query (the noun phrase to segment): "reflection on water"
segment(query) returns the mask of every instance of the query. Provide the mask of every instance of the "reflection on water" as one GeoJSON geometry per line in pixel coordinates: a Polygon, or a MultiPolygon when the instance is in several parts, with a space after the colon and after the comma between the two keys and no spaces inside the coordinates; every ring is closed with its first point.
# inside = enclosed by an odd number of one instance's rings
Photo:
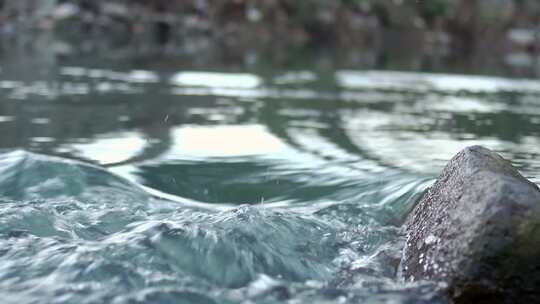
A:
{"type": "Polygon", "coordinates": [[[450,157],[466,145],[481,144],[502,153],[535,182],[540,184],[540,81],[473,76],[370,71],[279,71],[256,74],[221,71],[183,71],[113,70],[70,66],[58,68],[57,74],[42,80],[15,79],[4,73],[0,82],[0,148],[5,152],[16,148],[102,165],[108,170],[17,152],[0,158],[0,183],[1,189],[0,220],[0,240],[0,261],[0,290],[5,289],[12,298],[82,301],[90,293],[96,301],[129,303],[169,301],[180,298],[199,303],[254,301],[263,303],[300,302],[332,302],[393,301],[397,303],[441,303],[437,287],[429,282],[415,285],[402,284],[394,278],[400,254],[400,225],[416,197],[426,189],[450,157]],[[24,293],[35,277],[46,282],[24,293]],[[39,261],[27,254],[35,249],[43,253],[39,261]],[[26,266],[29,276],[17,275],[26,266]],[[131,184],[113,173],[136,183],[131,184]]]}
{"type": "Polygon", "coordinates": [[[338,71],[329,75],[304,70],[277,73],[267,76],[241,73],[187,71],[171,74],[141,70],[123,71],[63,66],[54,80],[22,81],[7,78],[1,81],[0,128],[4,135],[1,148],[21,148],[83,159],[111,167],[128,166],[136,168],[145,163],[160,164],[196,158],[203,161],[208,157],[239,157],[251,155],[266,155],[285,159],[292,168],[307,159],[308,167],[331,171],[365,173],[401,172],[433,177],[456,151],[470,144],[481,144],[500,152],[514,160],[526,175],[537,181],[539,144],[540,106],[537,99],[540,88],[540,80],[512,80],[497,77],[367,71],[338,71]],[[275,152],[286,153],[276,157],[275,152]]]}
{"type": "Polygon", "coordinates": [[[346,88],[359,89],[391,89],[409,91],[418,91],[422,92],[431,91],[440,91],[453,93],[463,91],[471,93],[481,93],[516,92],[525,92],[538,93],[540,90],[540,81],[536,80],[525,80],[507,79],[498,77],[462,75],[434,74],[428,73],[364,71],[360,72],[354,71],[339,71],[336,75],[338,84],[346,88]]]}
{"type": "Polygon", "coordinates": [[[241,156],[261,154],[272,154],[284,149],[283,143],[276,137],[270,134],[261,125],[219,125],[210,127],[188,126],[179,128],[172,131],[174,140],[171,153],[178,157],[184,154],[202,157],[226,157],[241,156]]]}
{"type": "Polygon", "coordinates": [[[261,83],[261,79],[255,75],[247,74],[219,73],[211,72],[181,72],[174,75],[171,80],[172,84],[180,86],[200,86],[205,87],[228,88],[233,88],[248,89],[258,87],[261,83]]]}
{"type": "Polygon", "coordinates": [[[83,141],[74,143],[67,144],[63,147],[56,150],[62,151],[74,151],[83,158],[93,160],[104,166],[127,161],[139,155],[146,146],[146,140],[140,136],[139,132],[124,132],[122,133],[111,133],[104,136],[100,136],[86,142],[83,141]]]}

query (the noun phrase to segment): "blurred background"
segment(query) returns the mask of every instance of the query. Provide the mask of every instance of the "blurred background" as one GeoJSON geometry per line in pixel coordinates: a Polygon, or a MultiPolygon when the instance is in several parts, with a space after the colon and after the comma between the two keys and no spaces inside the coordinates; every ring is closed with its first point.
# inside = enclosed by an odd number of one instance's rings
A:
{"type": "Polygon", "coordinates": [[[328,64],[349,67],[445,71],[506,74],[533,77],[538,73],[538,28],[540,20],[540,2],[533,0],[339,0],[334,1],[316,0],[303,1],[285,0],[185,0],[181,1],[151,0],[22,0],[18,1],[2,0],[0,4],[1,55],[4,60],[17,64],[23,69],[28,65],[42,69],[59,62],[67,64],[71,60],[119,60],[159,66],[189,65],[198,66],[283,66],[328,64]]]}

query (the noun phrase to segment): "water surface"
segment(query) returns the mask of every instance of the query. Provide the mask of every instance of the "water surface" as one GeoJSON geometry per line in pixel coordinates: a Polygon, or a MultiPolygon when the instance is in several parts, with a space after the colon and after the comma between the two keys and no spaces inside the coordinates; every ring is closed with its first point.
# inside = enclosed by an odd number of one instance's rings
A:
{"type": "Polygon", "coordinates": [[[262,72],[222,70],[142,70],[134,68],[109,69],[96,66],[59,66],[49,75],[14,75],[4,68],[0,82],[0,131],[2,135],[0,165],[0,296],[9,303],[285,303],[444,303],[437,284],[430,282],[407,284],[395,277],[402,246],[401,223],[417,197],[432,183],[446,162],[465,145],[481,144],[511,159],[526,177],[540,183],[540,81],[497,77],[359,70],[279,70],[262,72]]]}

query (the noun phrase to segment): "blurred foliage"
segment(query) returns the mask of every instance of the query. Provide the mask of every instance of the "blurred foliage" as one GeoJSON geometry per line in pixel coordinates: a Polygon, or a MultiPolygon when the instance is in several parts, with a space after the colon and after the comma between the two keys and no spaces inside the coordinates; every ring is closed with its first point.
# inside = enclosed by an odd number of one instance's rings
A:
{"type": "Polygon", "coordinates": [[[162,45],[195,41],[194,37],[203,37],[229,46],[248,47],[252,45],[314,45],[328,47],[356,47],[381,44],[381,31],[419,31],[427,33],[427,40],[434,43],[451,44],[459,48],[467,48],[487,39],[499,42],[498,37],[502,36],[513,27],[535,29],[540,22],[540,1],[536,0],[311,0],[84,0],[20,0],[16,1],[0,0],[0,32],[16,35],[25,23],[31,23],[40,28],[52,28],[69,33],[69,37],[100,37],[114,37],[116,44],[157,42],[162,45]]]}

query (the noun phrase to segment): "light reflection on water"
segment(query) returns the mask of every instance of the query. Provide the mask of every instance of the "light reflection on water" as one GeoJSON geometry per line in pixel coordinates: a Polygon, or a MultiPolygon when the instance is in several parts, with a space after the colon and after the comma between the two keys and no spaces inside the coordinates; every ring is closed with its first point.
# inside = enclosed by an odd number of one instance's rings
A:
{"type": "Polygon", "coordinates": [[[338,84],[346,88],[357,89],[391,89],[409,91],[418,91],[422,92],[431,91],[440,91],[453,93],[463,91],[471,93],[495,93],[508,91],[513,92],[540,93],[540,81],[527,79],[507,79],[499,77],[463,75],[436,74],[426,73],[375,71],[337,71],[336,78],[338,84]]]}
{"type": "MultiPolygon", "coordinates": [[[[440,303],[433,284],[405,285],[395,280],[395,269],[400,253],[399,227],[416,197],[428,187],[449,158],[466,145],[481,144],[502,153],[535,182],[540,183],[540,82],[489,77],[373,71],[280,71],[270,75],[225,72],[183,71],[175,73],[141,70],[124,71],[62,66],[56,76],[43,82],[8,78],[0,79],[0,126],[2,150],[22,149],[95,163],[107,168],[98,179],[106,185],[117,185],[116,177],[107,176],[111,172],[143,186],[147,192],[165,200],[130,197],[142,190],[128,191],[129,200],[111,189],[86,185],[95,196],[90,204],[82,184],[83,194],[57,197],[56,188],[83,182],[52,178],[42,184],[54,200],[42,206],[40,202],[8,202],[0,206],[0,226],[21,238],[0,238],[3,245],[15,247],[12,260],[0,254],[0,266],[14,273],[27,260],[14,258],[32,246],[55,249],[30,271],[59,279],[56,292],[73,301],[86,292],[92,292],[99,301],[115,299],[119,303],[162,301],[186,297],[200,303],[226,299],[233,303],[247,301],[278,303],[285,299],[302,302],[381,301],[388,298],[398,303],[440,303]],[[57,273],[46,261],[58,259],[56,254],[73,262],[57,273]],[[83,291],[77,291],[70,281],[71,267],[88,267],[74,279],[83,291]],[[98,291],[93,284],[108,284],[116,288],[98,291]],[[34,233],[45,226],[47,234],[34,233]],[[25,237],[28,231],[35,241],[25,237]]],[[[55,163],[39,159],[12,167],[31,175],[38,168],[47,168],[41,177],[47,180],[49,173],[62,172],[55,163]]],[[[31,281],[12,275],[13,284],[23,289],[31,281]]],[[[46,291],[36,288],[29,299],[46,291]]],[[[1,195],[13,200],[15,190],[1,195]]],[[[75,180],[86,171],[73,170],[75,180]]],[[[44,188],[32,188],[32,198],[44,188]]],[[[19,197],[28,197],[23,186],[19,197]]],[[[21,153],[6,160],[22,158],[21,153]]]]}
{"type": "Polygon", "coordinates": [[[173,144],[171,153],[181,157],[182,154],[203,157],[233,157],[262,154],[273,154],[283,150],[285,148],[282,142],[276,137],[267,132],[261,125],[221,125],[219,126],[187,126],[172,130],[173,144]],[[178,148],[178,152],[174,151],[178,148]]]}
{"type": "Polygon", "coordinates": [[[208,156],[228,156],[271,153],[285,148],[325,159],[330,163],[348,163],[363,170],[367,167],[378,172],[389,169],[433,176],[454,153],[467,145],[481,144],[500,152],[513,159],[527,175],[536,181],[540,111],[537,95],[540,91],[540,82],[535,80],[513,80],[497,77],[370,71],[336,71],[333,78],[306,70],[282,72],[270,77],[244,73],[187,71],[171,74],[143,70],[119,71],[71,66],[59,68],[58,79],[28,82],[10,79],[0,80],[4,100],[0,114],[0,124],[8,133],[23,128],[11,141],[8,136],[2,148],[25,148],[76,157],[107,165],[137,163],[173,153],[178,157],[200,154],[208,156]],[[16,100],[23,100],[22,107],[15,107],[16,100]],[[42,97],[50,101],[35,105],[42,97]]]}
{"type": "Polygon", "coordinates": [[[250,89],[258,87],[261,83],[261,79],[257,76],[249,74],[227,73],[205,72],[180,72],[172,76],[171,80],[171,84],[181,86],[190,86],[195,87],[199,86],[204,87],[227,88],[250,89]]]}

